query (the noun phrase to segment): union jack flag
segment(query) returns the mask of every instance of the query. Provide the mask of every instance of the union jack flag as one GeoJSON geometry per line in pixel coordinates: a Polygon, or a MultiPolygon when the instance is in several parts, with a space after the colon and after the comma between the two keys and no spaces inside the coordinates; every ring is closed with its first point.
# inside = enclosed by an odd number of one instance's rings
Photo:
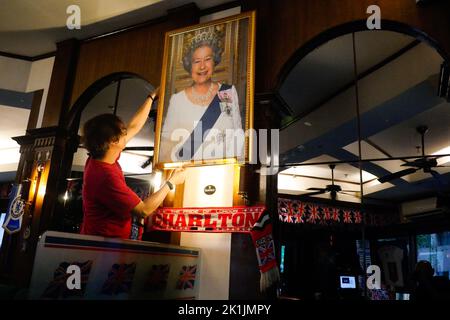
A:
{"type": "Polygon", "coordinates": [[[107,278],[102,287],[101,292],[103,294],[112,295],[116,295],[120,293],[127,293],[130,291],[134,275],[136,268],[136,263],[132,262],[134,263],[128,264],[117,264],[112,265],[107,278]]]}
{"type": "Polygon", "coordinates": [[[343,217],[344,223],[352,223],[352,218],[351,211],[349,210],[344,210],[343,213],[344,211],[343,217]]]}
{"type": "Polygon", "coordinates": [[[286,215],[286,222],[292,223],[296,223],[296,217],[294,215],[290,214],[286,215]]]}
{"type": "Polygon", "coordinates": [[[340,221],[339,209],[335,208],[332,208],[332,217],[333,221],[337,222],[341,222],[340,221]]]}
{"type": "Polygon", "coordinates": [[[179,274],[179,277],[176,284],[176,289],[181,290],[190,289],[194,289],[196,275],[196,271],[197,265],[193,265],[195,266],[183,266],[179,274]]]}
{"type": "Polygon", "coordinates": [[[170,264],[162,264],[160,265],[152,265],[152,266],[149,272],[147,280],[145,284],[145,290],[150,291],[154,291],[163,290],[165,289],[167,285],[167,281],[170,268],[170,264]]]}
{"type": "Polygon", "coordinates": [[[331,220],[331,213],[330,208],[326,207],[324,207],[323,209],[322,207],[323,217],[324,215],[324,220],[331,220]]]}
{"type": "Polygon", "coordinates": [[[267,264],[274,260],[275,260],[275,256],[273,239],[271,234],[267,234],[255,242],[256,251],[258,260],[259,266],[262,266],[267,264]]]}
{"type": "Polygon", "coordinates": [[[42,294],[42,298],[47,299],[64,299],[71,296],[83,296],[85,290],[89,275],[92,265],[92,260],[88,260],[88,261],[80,263],[81,262],[61,262],[57,268],[54,272],[53,279],[48,285],[42,294]],[[80,267],[81,275],[81,289],[74,289],[70,290],[67,285],[67,280],[72,274],[67,272],[67,268],[71,265],[76,265],[80,267]]]}
{"type": "Polygon", "coordinates": [[[302,202],[293,201],[292,204],[292,210],[294,215],[295,213],[296,217],[296,223],[304,223],[304,221],[303,216],[304,218],[306,207],[305,209],[305,204],[302,202]]]}
{"type": "Polygon", "coordinates": [[[358,224],[362,222],[362,217],[360,212],[359,211],[355,211],[354,214],[354,222],[358,224]]]}
{"type": "Polygon", "coordinates": [[[278,202],[278,213],[281,214],[285,214],[289,213],[290,209],[289,208],[289,202],[282,199],[279,199],[278,202]]]}
{"type": "Polygon", "coordinates": [[[311,204],[310,207],[310,215],[307,222],[316,223],[316,220],[320,220],[319,209],[319,207],[311,204]]]}
{"type": "Polygon", "coordinates": [[[279,220],[283,222],[288,222],[288,217],[290,213],[289,202],[282,199],[279,199],[278,202],[278,208],[279,220]]]}

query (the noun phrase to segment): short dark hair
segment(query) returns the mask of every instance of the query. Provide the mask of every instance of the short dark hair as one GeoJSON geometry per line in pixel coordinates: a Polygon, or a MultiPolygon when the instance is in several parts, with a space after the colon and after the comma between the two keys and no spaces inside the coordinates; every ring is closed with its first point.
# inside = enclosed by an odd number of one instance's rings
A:
{"type": "Polygon", "coordinates": [[[82,141],[88,152],[89,156],[95,159],[99,159],[103,157],[109,148],[109,144],[112,142],[117,142],[124,133],[126,127],[122,120],[118,116],[111,114],[101,114],[87,121],[83,126],[82,141]]]}

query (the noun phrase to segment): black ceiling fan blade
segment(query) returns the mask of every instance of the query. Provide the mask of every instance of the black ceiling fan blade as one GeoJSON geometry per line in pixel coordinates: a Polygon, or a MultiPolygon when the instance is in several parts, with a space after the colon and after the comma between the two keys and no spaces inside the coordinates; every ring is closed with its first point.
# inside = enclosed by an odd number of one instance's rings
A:
{"type": "Polygon", "coordinates": [[[326,190],[321,190],[323,191],[309,192],[311,193],[300,194],[303,196],[310,196],[314,195],[325,194],[326,192],[326,190]]]}
{"type": "Polygon", "coordinates": [[[322,191],[326,191],[326,188],[317,188],[311,187],[313,188],[309,188],[306,190],[311,190],[322,191]]]}
{"type": "Polygon", "coordinates": [[[397,179],[410,174],[414,173],[420,169],[409,168],[408,169],[402,170],[395,173],[389,174],[385,176],[378,179],[379,182],[382,183],[397,179]]]}
{"type": "Polygon", "coordinates": [[[402,167],[417,167],[418,165],[419,164],[415,161],[412,161],[408,162],[401,164],[402,167]]]}

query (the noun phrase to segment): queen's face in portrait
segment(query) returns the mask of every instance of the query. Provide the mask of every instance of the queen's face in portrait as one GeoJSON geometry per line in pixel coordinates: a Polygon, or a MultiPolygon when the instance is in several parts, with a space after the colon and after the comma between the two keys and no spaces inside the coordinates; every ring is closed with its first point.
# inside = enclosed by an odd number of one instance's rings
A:
{"type": "Polygon", "coordinates": [[[192,61],[191,76],[193,80],[196,85],[201,85],[208,84],[211,80],[213,73],[215,65],[213,55],[213,51],[211,47],[207,46],[201,46],[194,51],[192,57],[192,61]]]}

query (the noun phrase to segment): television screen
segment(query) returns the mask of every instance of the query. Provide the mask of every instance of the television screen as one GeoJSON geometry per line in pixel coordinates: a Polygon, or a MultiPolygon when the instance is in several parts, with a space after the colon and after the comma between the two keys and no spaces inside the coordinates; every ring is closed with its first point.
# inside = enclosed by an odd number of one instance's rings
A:
{"type": "Polygon", "coordinates": [[[356,287],[356,281],[355,276],[340,276],[340,288],[345,289],[355,289],[356,287]]]}
{"type": "Polygon", "coordinates": [[[410,294],[408,293],[403,293],[397,292],[396,295],[396,300],[410,300],[410,294]]]}

